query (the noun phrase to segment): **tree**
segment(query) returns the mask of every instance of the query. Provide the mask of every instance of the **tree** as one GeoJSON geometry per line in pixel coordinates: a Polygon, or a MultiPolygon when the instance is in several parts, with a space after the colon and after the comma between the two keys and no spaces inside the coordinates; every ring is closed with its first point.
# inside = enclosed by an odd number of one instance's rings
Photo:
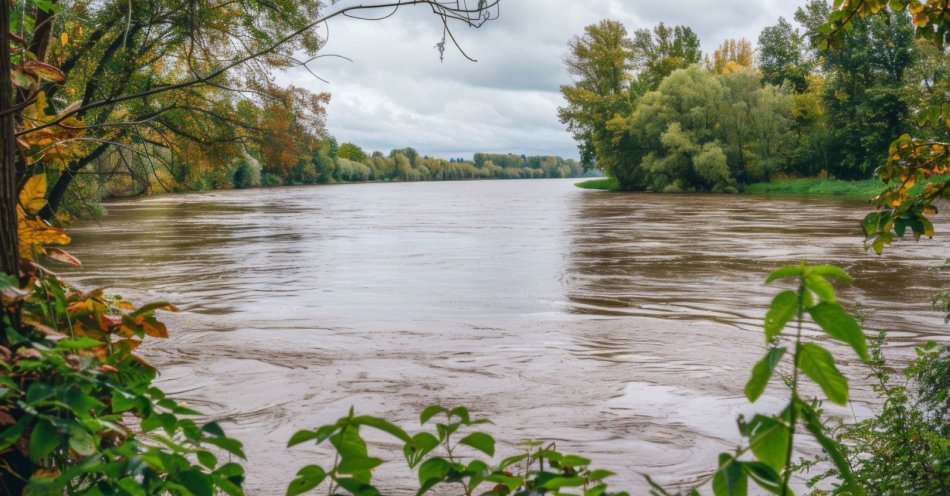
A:
{"type": "Polygon", "coordinates": [[[748,40],[742,39],[727,39],[714,51],[712,61],[707,57],[705,61],[705,65],[716,74],[728,74],[739,70],[752,68],[755,62],[753,52],[752,44],[748,40]]]}
{"type": "Polygon", "coordinates": [[[758,62],[763,82],[780,87],[787,84],[793,88],[796,93],[803,93],[807,87],[807,79],[814,69],[815,64],[808,54],[804,36],[781,16],[776,25],[764,28],[758,39],[758,62]]]}
{"type": "Polygon", "coordinates": [[[339,157],[354,161],[361,162],[365,160],[367,156],[363,149],[352,143],[347,142],[340,145],[337,155],[339,157]]]}
{"type": "MultiPolygon", "coordinates": [[[[886,161],[874,172],[880,179],[890,184],[887,190],[876,198],[875,202],[881,211],[867,214],[863,224],[867,242],[879,255],[895,236],[903,236],[909,226],[915,238],[925,235],[932,238],[934,231],[933,225],[927,217],[937,212],[936,201],[950,198],[950,182],[946,175],[950,170],[950,144],[936,139],[916,138],[904,133],[890,144],[886,161]]],[[[889,16],[909,12],[916,38],[928,40],[940,50],[944,50],[950,37],[950,4],[937,0],[918,1],[914,0],[860,0],[852,3],[836,0],[834,9],[816,32],[815,40],[821,49],[840,47],[857,20],[873,16],[889,16]]],[[[950,104],[945,99],[926,108],[920,109],[917,114],[919,124],[935,128],[950,127],[950,104]]],[[[939,136],[947,131],[933,131],[939,136]]]]}
{"type": "MultiPolygon", "coordinates": [[[[618,21],[604,20],[596,24],[587,26],[583,36],[573,38],[569,43],[569,53],[564,59],[564,63],[574,80],[574,85],[560,87],[568,106],[558,108],[558,116],[579,143],[581,160],[586,168],[590,168],[604,156],[597,152],[597,142],[603,142],[608,134],[607,122],[615,116],[629,110],[629,71],[633,69],[634,51],[633,41],[628,38],[626,28],[618,21]]],[[[598,164],[608,174],[611,167],[598,164]]]]}
{"type": "Polygon", "coordinates": [[[887,153],[889,145],[893,138],[910,130],[910,110],[904,90],[905,75],[913,64],[916,56],[910,17],[902,12],[886,16],[876,16],[854,21],[852,30],[845,35],[840,46],[823,57],[823,69],[827,76],[824,101],[830,126],[837,146],[829,173],[843,179],[866,179],[887,153]]]}
{"type": "Polygon", "coordinates": [[[637,73],[637,85],[640,92],[654,90],[659,86],[660,82],[675,70],[685,68],[701,61],[700,43],[698,37],[691,28],[680,25],[669,27],[661,23],[651,31],[644,29],[637,30],[634,34],[633,46],[634,58],[634,67],[637,73]]]}

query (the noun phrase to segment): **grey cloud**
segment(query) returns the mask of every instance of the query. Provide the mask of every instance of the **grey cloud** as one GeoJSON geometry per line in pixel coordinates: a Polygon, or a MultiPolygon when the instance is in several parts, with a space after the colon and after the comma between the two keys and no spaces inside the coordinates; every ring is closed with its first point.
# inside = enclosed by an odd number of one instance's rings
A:
{"type": "Polygon", "coordinates": [[[631,31],[661,23],[689,25],[699,34],[704,52],[710,52],[726,37],[744,37],[754,42],[763,26],[774,24],[779,16],[789,17],[804,0],[764,0],[754,3],[743,0],[669,0],[665,1],[575,0],[502,0],[501,17],[477,30],[456,27],[454,32],[462,48],[480,62],[470,63],[449,45],[442,62],[434,46],[442,37],[441,21],[424,9],[405,8],[389,19],[377,23],[343,18],[332,21],[326,51],[353,58],[353,64],[337,58],[324,58],[310,65],[313,70],[332,84],[323,84],[301,69],[278,75],[279,81],[333,94],[328,110],[328,129],[341,141],[351,141],[369,149],[387,150],[411,145],[423,153],[446,157],[469,156],[476,151],[506,151],[530,154],[555,154],[577,158],[576,145],[555,116],[557,107],[563,103],[557,88],[570,82],[561,62],[570,38],[583,32],[585,26],[606,18],[620,20],[631,31]]]}

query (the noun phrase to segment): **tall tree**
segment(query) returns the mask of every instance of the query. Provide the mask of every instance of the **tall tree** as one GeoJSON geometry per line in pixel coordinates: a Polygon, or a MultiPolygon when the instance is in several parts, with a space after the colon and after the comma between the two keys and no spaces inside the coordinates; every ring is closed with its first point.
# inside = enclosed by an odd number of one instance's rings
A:
{"type": "Polygon", "coordinates": [[[670,27],[660,22],[652,31],[645,29],[637,30],[634,34],[633,46],[634,58],[634,67],[637,72],[637,84],[641,92],[654,90],[658,87],[661,81],[677,69],[681,69],[700,62],[702,56],[698,37],[691,28],[679,25],[670,27]]]}
{"type": "Polygon", "coordinates": [[[910,110],[904,90],[905,76],[915,61],[914,29],[909,16],[901,11],[889,14],[853,20],[853,29],[844,35],[840,47],[825,54],[823,58],[823,69],[827,77],[824,99],[830,126],[838,146],[830,173],[840,178],[851,179],[867,179],[887,154],[889,145],[894,137],[910,130],[910,110]]]}
{"type": "Polygon", "coordinates": [[[726,74],[735,72],[740,70],[752,68],[755,62],[752,43],[745,39],[732,39],[730,38],[722,42],[718,48],[714,50],[712,59],[706,58],[705,65],[716,74],[726,74]]]}
{"type": "Polygon", "coordinates": [[[787,84],[793,88],[796,93],[803,93],[807,86],[807,79],[815,67],[814,59],[809,56],[809,51],[804,36],[786,20],[780,17],[776,25],[764,28],[758,39],[758,60],[763,82],[780,87],[787,84]]]}
{"type": "MultiPolygon", "coordinates": [[[[569,43],[569,54],[563,59],[568,71],[574,78],[574,85],[560,87],[568,106],[558,108],[558,116],[579,143],[582,163],[589,168],[604,155],[597,152],[598,142],[603,142],[608,134],[607,122],[615,116],[622,114],[630,108],[629,75],[634,66],[634,45],[622,23],[610,20],[604,20],[596,24],[587,26],[584,35],[572,39],[569,43]]],[[[609,173],[609,165],[604,171],[609,173]]]]}

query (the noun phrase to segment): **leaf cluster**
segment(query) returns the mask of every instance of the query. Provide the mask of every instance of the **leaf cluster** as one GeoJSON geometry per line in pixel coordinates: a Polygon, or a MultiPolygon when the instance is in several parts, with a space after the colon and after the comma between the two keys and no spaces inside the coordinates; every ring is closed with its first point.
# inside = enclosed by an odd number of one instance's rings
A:
{"type": "Polygon", "coordinates": [[[240,441],[227,437],[217,422],[199,424],[190,418],[198,413],[171,398],[153,385],[157,370],[132,352],[146,336],[167,337],[165,327],[154,315],[158,309],[174,310],[165,302],[136,307],[122,298],[105,296],[102,290],[81,293],[44,270],[37,269],[23,290],[16,279],[6,276],[2,281],[5,304],[22,303],[24,327],[14,328],[7,319],[4,326],[4,345],[0,347],[0,449],[3,490],[11,494],[42,495],[184,495],[211,496],[220,492],[241,496],[244,471],[231,457],[245,458],[240,441]]]}
{"type": "Polygon", "coordinates": [[[601,481],[614,474],[607,470],[592,469],[590,459],[557,451],[555,443],[525,442],[525,453],[507,457],[493,465],[490,460],[496,453],[495,438],[475,428],[491,422],[484,419],[473,418],[465,407],[447,408],[433,404],[421,412],[419,424],[435,428],[411,435],[400,427],[381,418],[350,413],[336,422],[316,429],[299,431],[289,440],[288,447],[315,440],[316,445],[328,440],[338,455],[329,471],[318,465],[308,465],[302,468],[287,489],[287,496],[293,496],[314,490],[326,483],[329,495],[348,494],[356,496],[373,496],[383,494],[372,483],[372,470],[384,461],[369,455],[367,445],[360,432],[362,426],[384,432],[400,442],[408,468],[416,472],[419,486],[416,494],[421,495],[445,486],[457,488],[459,494],[469,495],[512,496],[578,494],[586,496],[627,495],[607,491],[607,484],[601,481]],[[488,455],[488,460],[480,459],[480,455],[488,455]]]}

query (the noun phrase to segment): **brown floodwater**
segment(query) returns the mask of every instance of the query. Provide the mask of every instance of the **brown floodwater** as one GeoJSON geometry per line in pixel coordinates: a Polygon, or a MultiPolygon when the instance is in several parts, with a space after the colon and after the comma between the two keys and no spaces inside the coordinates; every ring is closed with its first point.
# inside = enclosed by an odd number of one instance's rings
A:
{"type": "MultiPolygon", "coordinates": [[[[890,356],[905,361],[914,343],[950,339],[941,315],[929,309],[930,296],[948,286],[950,274],[932,269],[950,255],[950,224],[941,216],[935,240],[899,240],[881,258],[864,251],[858,225],[868,208],[866,201],[758,196],[626,194],[577,189],[573,179],[341,185],[172,195],[108,205],[109,217],[72,227],[73,251],[84,266],[65,273],[84,289],[103,286],[139,302],[167,300],[181,307],[181,313],[165,315],[172,338],[145,346],[143,353],[162,370],[160,386],[215,418],[224,419],[228,432],[246,443],[249,495],[281,495],[299,466],[333,462],[324,449],[311,447],[284,448],[293,432],[335,420],[349,409],[393,419],[414,430],[420,410],[429,404],[464,405],[495,423],[486,429],[500,439],[499,456],[514,454],[521,439],[553,439],[560,450],[589,455],[598,467],[615,470],[614,486],[643,490],[642,472],[668,483],[689,483],[709,474],[719,452],[737,444],[736,415],[778,409],[785,393],[776,383],[756,405],[748,405],[741,392],[752,365],[765,350],[760,324],[772,295],[783,286],[762,284],[771,269],[800,261],[842,264],[857,280],[854,287],[840,287],[840,300],[868,311],[867,327],[891,329],[890,356]]],[[[832,411],[847,417],[866,415],[873,403],[863,369],[849,350],[829,343],[852,382],[853,405],[832,411]]],[[[407,494],[413,477],[396,461],[376,471],[391,494],[407,494]]],[[[374,448],[398,460],[391,442],[374,448]]]]}

